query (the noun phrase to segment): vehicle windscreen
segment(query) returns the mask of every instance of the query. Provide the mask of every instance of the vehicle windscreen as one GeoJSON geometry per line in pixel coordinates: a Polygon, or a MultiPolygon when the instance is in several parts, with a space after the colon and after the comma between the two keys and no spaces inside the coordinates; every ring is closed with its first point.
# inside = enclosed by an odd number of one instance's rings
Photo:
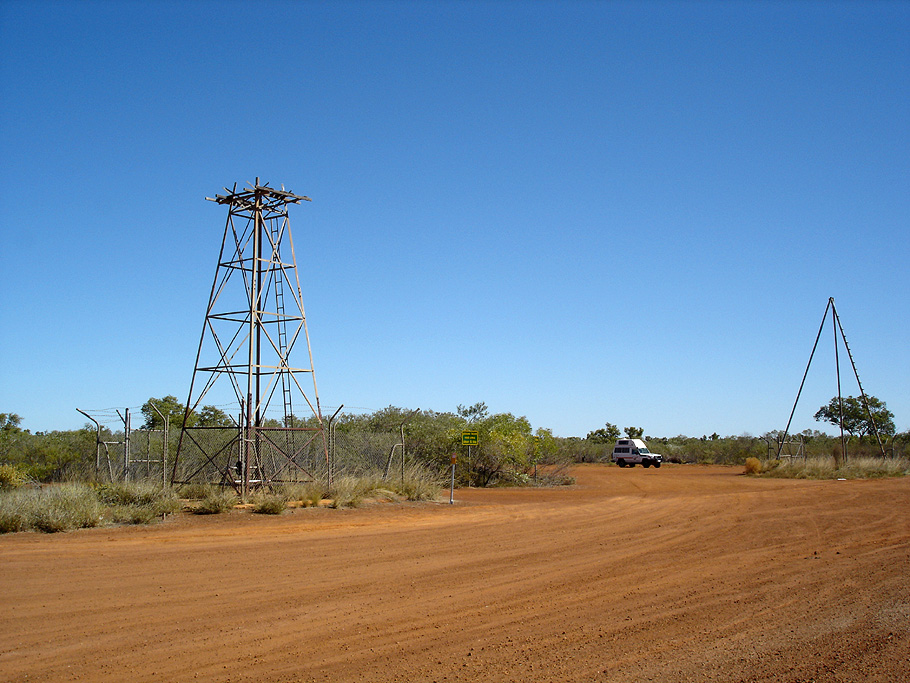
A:
{"type": "Polygon", "coordinates": [[[650,451],[647,449],[649,448],[639,448],[639,453],[642,454],[650,454],[650,451]]]}

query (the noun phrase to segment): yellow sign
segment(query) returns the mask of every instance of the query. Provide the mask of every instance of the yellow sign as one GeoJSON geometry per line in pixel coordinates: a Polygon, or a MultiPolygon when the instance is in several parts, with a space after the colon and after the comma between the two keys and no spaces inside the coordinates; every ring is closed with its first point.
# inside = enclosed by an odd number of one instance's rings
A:
{"type": "Polygon", "coordinates": [[[479,435],[478,431],[462,431],[462,445],[468,446],[469,445],[478,445],[478,439],[479,435]]]}

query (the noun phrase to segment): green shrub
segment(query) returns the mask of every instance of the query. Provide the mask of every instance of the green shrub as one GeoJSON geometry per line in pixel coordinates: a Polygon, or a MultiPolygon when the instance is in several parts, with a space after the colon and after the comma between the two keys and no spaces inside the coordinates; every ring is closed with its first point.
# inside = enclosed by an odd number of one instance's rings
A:
{"type": "Polygon", "coordinates": [[[0,466],[0,490],[15,489],[19,488],[26,483],[26,477],[15,465],[4,464],[0,466]]]}
{"type": "Polygon", "coordinates": [[[212,489],[200,503],[199,507],[194,511],[198,514],[218,514],[230,511],[237,504],[238,500],[236,495],[232,490],[226,489],[212,489]]]}

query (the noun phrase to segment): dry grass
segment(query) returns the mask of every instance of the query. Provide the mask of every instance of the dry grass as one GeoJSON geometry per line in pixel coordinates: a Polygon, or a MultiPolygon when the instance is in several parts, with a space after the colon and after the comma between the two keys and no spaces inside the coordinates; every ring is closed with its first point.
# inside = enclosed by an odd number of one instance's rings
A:
{"type": "Polygon", "coordinates": [[[253,497],[253,512],[263,514],[279,515],[283,513],[287,507],[288,501],[284,496],[276,493],[257,492],[253,497]]]}
{"type": "Polygon", "coordinates": [[[0,493],[0,533],[33,530],[48,532],[57,532],[109,524],[144,524],[152,522],[180,509],[180,503],[174,491],[148,482],[135,482],[100,485],[73,483],[41,488],[21,488],[0,493]]]}
{"type": "Polygon", "coordinates": [[[92,487],[84,484],[65,484],[44,489],[17,489],[0,494],[0,532],[36,530],[52,533],[101,525],[104,508],[92,487]]]}
{"type": "Polygon", "coordinates": [[[204,483],[191,483],[182,485],[178,489],[179,497],[190,500],[202,500],[221,488],[212,484],[204,483]]]}
{"type": "Polygon", "coordinates": [[[97,492],[99,499],[108,506],[122,506],[143,509],[147,509],[155,517],[177,512],[181,507],[177,492],[171,488],[165,488],[156,483],[148,482],[136,482],[132,483],[124,483],[106,484],[98,487],[97,492]]]}
{"type": "Polygon", "coordinates": [[[282,484],[274,489],[275,494],[282,496],[289,503],[294,502],[298,503],[303,507],[318,507],[321,501],[326,498],[326,488],[321,482],[313,481],[308,482],[282,484]]]}
{"type": "Polygon", "coordinates": [[[361,504],[364,498],[373,490],[373,486],[365,479],[358,477],[340,477],[335,480],[329,494],[331,501],[330,506],[334,508],[357,507],[361,504]]]}
{"type": "Polygon", "coordinates": [[[331,506],[337,508],[358,506],[367,498],[391,500],[405,499],[411,501],[435,500],[444,486],[439,475],[420,465],[412,463],[406,467],[403,474],[399,472],[391,474],[386,480],[377,472],[348,477],[341,477],[336,479],[330,492],[331,506]]]}
{"type": "Polygon", "coordinates": [[[817,458],[793,458],[782,461],[771,461],[771,466],[763,465],[763,475],[771,477],[806,479],[861,479],[905,476],[910,474],[910,459],[902,458],[861,457],[851,458],[845,463],[838,463],[834,457],[821,457],[817,458]]]}
{"type": "Polygon", "coordinates": [[[99,499],[107,508],[104,514],[105,520],[113,523],[132,524],[147,524],[181,510],[181,505],[175,490],[170,488],[163,488],[159,483],[135,482],[104,484],[95,489],[99,499]]]}
{"type": "Polygon", "coordinates": [[[220,514],[230,511],[239,502],[234,490],[215,488],[214,486],[201,501],[199,505],[194,511],[197,514],[220,514]]]}
{"type": "MultiPolygon", "coordinates": [[[[411,501],[418,501],[435,500],[438,496],[444,485],[439,475],[417,464],[412,464],[405,469],[404,476],[392,477],[382,483],[382,487],[386,488],[411,501]]],[[[382,488],[377,485],[377,489],[382,488]]]]}
{"type": "Polygon", "coordinates": [[[760,459],[753,457],[748,457],[745,462],[745,474],[760,474],[762,470],[762,463],[760,459]]]}

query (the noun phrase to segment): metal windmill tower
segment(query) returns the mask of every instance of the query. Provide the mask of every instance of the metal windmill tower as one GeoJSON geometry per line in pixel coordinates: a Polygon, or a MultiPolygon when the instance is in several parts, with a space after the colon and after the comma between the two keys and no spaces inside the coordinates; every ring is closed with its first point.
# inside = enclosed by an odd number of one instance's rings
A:
{"type": "Polygon", "coordinates": [[[206,199],[228,207],[227,220],[200,341],[172,474],[172,482],[206,481],[232,485],[245,496],[252,486],[329,477],[327,447],[287,207],[310,199],[256,180],[254,186],[239,190],[236,185],[225,194],[206,199]],[[215,396],[237,406],[239,417],[233,427],[200,422],[200,407],[215,396]],[[304,365],[292,365],[292,351],[307,344],[304,365]],[[307,411],[304,417],[295,416],[294,409],[307,411]]]}

